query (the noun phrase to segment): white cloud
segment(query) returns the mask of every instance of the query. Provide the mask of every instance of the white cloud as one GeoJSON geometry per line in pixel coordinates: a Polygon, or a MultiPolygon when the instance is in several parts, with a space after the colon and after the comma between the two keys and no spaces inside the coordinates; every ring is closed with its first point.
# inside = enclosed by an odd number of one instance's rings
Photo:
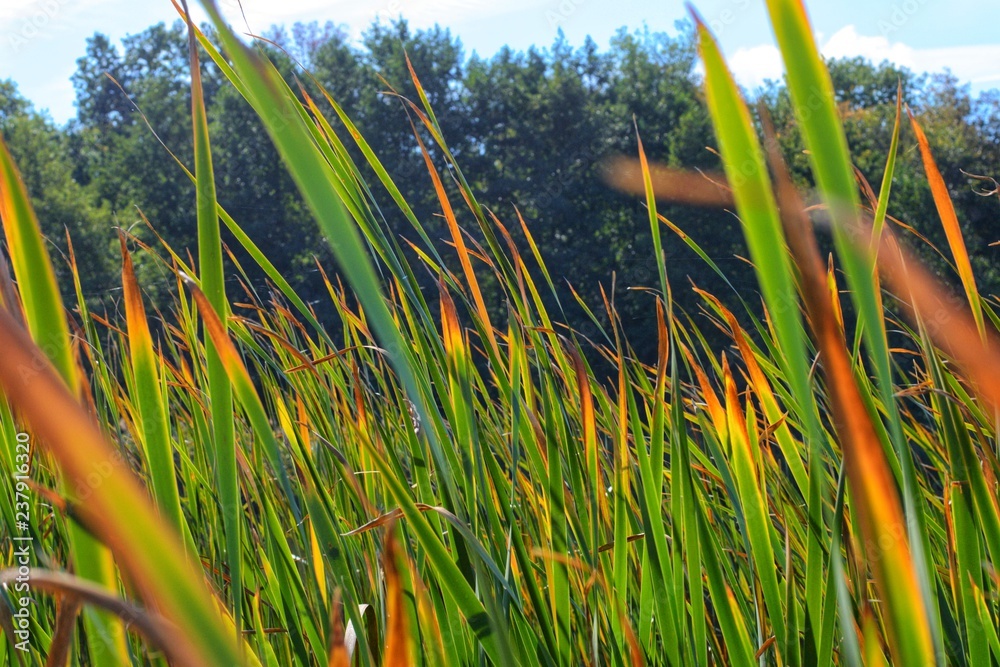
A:
{"type": "Polygon", "coordinates": [[[739,48],[728,60],[729,65],[737,81],[745,87],[752,89],[762,86],[766,79],[780,80],[783,72],[783,65],[780,52],[777,47],[769,44],[764,44],[748,48],[739,48]]]}
{"type": "Polygon", "coordinates": [[[916,50],[900,42],[890,43],[886,36],[869,36],[859,35],[854,25],[847,25],[832,35],[821,47],[821,51],[826,57],[837,58],[861,55],[877,63],[887,60],[906,67],[913,67],[916,50]]]}
{"type": "MultiPolygon", "coordinates": [[[[1000,84],[1000,44],[992,44],[924,49],[912,47],[901,42],[892,42],[885,36],[860,35],[854,25],[848,25],[834,33],[829,39],[820,42],[823,56],[836,58],[862,56],[877,64],[887,60],[899,66],[905,67],[917,74],[925,72],[940,72],[947,68],[962,82],[972,83],[975,89],[1000,84]]],[[[778,49],[770,43],[753,47],[737,49],[728,60],[738,81],[744,86],[751,89],[761,86],[766,79],[780,79],[784,70],[778,49]]]]}

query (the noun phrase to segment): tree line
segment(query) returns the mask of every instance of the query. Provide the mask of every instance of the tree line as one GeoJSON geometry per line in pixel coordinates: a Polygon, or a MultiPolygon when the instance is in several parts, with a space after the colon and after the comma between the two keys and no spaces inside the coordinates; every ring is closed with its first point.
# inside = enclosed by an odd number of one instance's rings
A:
{"type": "MultiPolygon", "coordinates": [[[[674,167],[719,170],[720,166],[700,84],[691,26],[679,24],[676,34],[620,30],[603,51],[591,40],[576,48],[560,36],[551,47],[467,57],[459,40],[443,28],[414,31],[403,21],[372,25],[358,44],[332,22],[270,29],[261,45],[288,81],[296,77],[322,106],[316,81],[347,111],[446,257],[444,221],[402,98],[417,99],[406,61],[411,61],[453,152],[482,203],[503,220],[527,253],[516,216],[523,216],[558,285],[549,305],[585,335],[598,336],[576,295],[602,318],[602,290],[611,297],[638,355],[656,354],[653,299],[640,288],[656,286],[657,269],[644,202],[606,187],[601,173],[608,156],[637,154],[637,132],[650,159],[674,167]]],[[[193,185],[166,150],[188,165],[192,163],[189,77],[185,28],[179,23],[155,25],[116,44],[100,33],[90,38],[73,76],[78,115],[63,127],[35,109],[11,81],[0,81],[0,130],[20,166],[43,228],[53,247],[61,285],[70,288],[67,231],[72,240],[83,293],[92,306],[113,314],[117,308],[117,227],[126,228],[152,245],[159,243],[145,221],[179,254],[197,248],[193,185]]],[[[951,191],[983,293],[1000,294],[1000,268],[995,261],[997,199],[984,200],[991,183],[973,176],[995,176],[1000,162],[1000,94],[990,90],[975,97],[950,74],[918,75],[885,63],[876,66],[859,58],[829,63],[855,164],[877,193],[892,134],[897,88],[923,125],[951,191]]],[[[327,292],[316,263],[335,269],[327,248],[255,113],[204,56],[203,76],[220,202],[323,319],[327,292]]],[[[750,303],[758,302],[737,219],[728,211],[664,205],[661,212],[700,244],[730,279],[726,283],[680,240],[664,229],[667,270],[678,306],[697,313],[691,284],[726,298],[736,290],[750,303]]],[[[946,246],[913,137],[904,128],[889,212],[935,244],[946,246]]],[[[756,93],[770,107],[785,154],[801,186],[812,186],[808,163],[784,86],[774,81],[756,93]]],[[[167,308],[174,283],[161,264],[147,256],[138,262],[139,278],[153,303],[167,308]]],[[[228,266],[234,294],[242,282],[265,297],[269,289],[264,276],[228,237],[235,261],[228,266]]],[[[373,184],[374,199],[390,230],[412,241],[419,241],[388,195],[373,184]]],[[[947,261],[925,245],[921,251],[947,277],[947,261]]],[[[436,276],[426,275],[424,288],[434,295],[436,276]]],[[[423,137],[433,157],[438,155],[429,137],[423,137]]],[[[502,304],[493,299],[500,320],[505,315],[502,304]]]]}

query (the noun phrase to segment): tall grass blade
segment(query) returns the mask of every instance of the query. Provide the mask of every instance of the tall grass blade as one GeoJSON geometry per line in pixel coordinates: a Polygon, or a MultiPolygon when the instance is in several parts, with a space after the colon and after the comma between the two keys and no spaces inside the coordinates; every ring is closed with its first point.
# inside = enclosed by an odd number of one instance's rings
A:
{"type": "Polygon", "coordinates": [[[43,354],[27,337],[6,311],[0,310],[0,345],[6,352],[0,356],[0,387],[33,431],[58,460],[75,500],[73,511],[85,527],[109,547],[133,584],[139,588],[148,604],[156,605],[168,619],[178,627],[190,645],[177,647],[192,665],[242,665],[237,648],[221,620],[201,577],[185,558],[178,536],[174,536],[150,504],[144,492],[125,466],[122,458],[110,445],[49,364],[39,362],[43,354]],[[95,476],[101,481],[97,485],[90,482],[95,476]]]}
{"type": "Polygon", "coordinates": [[[923,597],[907,536],[905,516],[894,492],[893,478],[881,444],[854,376],[851,360],[826,285],[825,273],[805,210],[787,173],[771,129],[765,125],[769,134],[768,148],[771,167],[775,172],[785,231],[799,271],[801,285],[810,323],[822,358],[835,426],[842,442],[848,481],[864,537],[864,550],[875,576],[875,583],[884,602],[891,652],[900,665],[934,665],[936,660],[927,607],[929,601],[923,597]]]}
{"type": "MultiPolygon", "coordinates": [[[[81,381],[74,356],[62,300],[40,227],[23,182],[6,145],[0,136],[0,212],[14,275],[17,282],[28,332],[43,352],[34,363],[39,364],[46,358],[54,365],[66,386],[76,395],[81,389],[81,381]]],[[[69,524],[70,553],[76,573],[107,588],[113,588],[116,583],[116,571],[110,552],[78,526],[69,524]]],[[[92,660],[123,664],[128,661],[124,627],[120,621],[107,613],[87,608],[84,614],[85,627],[90,638],[90,656],[92,660]]]]}
{"type": "Polygon", "coordinates": [[[830,75],[820,54],[802,0],[767,0],[768,11],[786,69],[788,88],[803,135],[815,178],[833,221],[834,240],[857,313],[857,325],[864,340],[877,382],[877,389],[887,415],[892,450],[898,459],[908,532],[923,598],[929,605],[927,612],[937,654],[943,656],[943,644],[935,623],[934,592],[928,560],[929,540],[919,496],[915,464],[905,437],[896,400],[878,281],[873,280],[874,257],[850,239],[860,201],[850,160],[845,133],[839,118],[830,75]]]}
{"type": "Polygon", "coordinates": [[[823,574],[825,560],[820,529],[823,524],[824,479],[818,410],[812,388],[807,360],[809,356],[800,316],[791,261],[759,140],[756,135],[749,112],[723,59],[717,44],[705,26],[698,20],[699,51],[706,70],[705,85],[707,103],[720,147],[727,178],[731,186],[747,242],[777,339],[779,360],[794,401],[798,405],[809,450],[809,485],[807,503],[811,526],[807,539],[806,572],[806,604],[812,624],[818,624],[821,617],[823,574]]]}
{"type": "Polygon", "coordinates": [[[870,254],[876,256],[879,239],[885,222],[894,174],[897,155],[902,113],[902,84],[900,80],[897,89],[896,112],[889,150],[878,195],[877,205],[873,221],[873,239],[870,254]]]}
{"type": "Polygon", "coordinates": [[[906,109],[917,141],[930,189],[952,254],[978,329],[981,335],[985,335],[985,326],[979,292],[977,287],[970,260],[956,212],[945,182],[936,164],[925,133],[911,111],[906,109]]]}
{"type": "MultiPolygon", "coordinates": [[[[288,94],[272,68],[267,66],[236,38],[211,2],[206,2],[205,6],[232,61],[233,70],[239,77],[311,211],[319,223],[343,271],[350,281],[364,309],[367,322],[385,350],[420,423],[432,424],[427,395],[422,389],[427,383],[415,370],[418,366],[411,347],[403,340],[398,325],[387,308],[377,276],[353,221],[347,216],[343,204],[329,178],[329,167],[314,144],[310,132],[298,111],[301,105],[288,94]]],[[[382,456],[374,450],[370,450],[373,459],[386,476],[392,493],[428,555],[429,562],[441,575],[441,581],[469,623],[474,624],[480,644],[488,655],[499,658],[499,644],[483,606],[465,577],[455,572],[455,563],[428,521],[416,507],[407,487],[392,479],[394,475],[382,456]]],[[[453,475],[434,429],[426,429],[426,435],[445,487],[453,485],[453,475]]],[[[449,488],[448,497],[456,497],[454,490],[449,488]]]]}
{"type": "MultiPolygon", "coordinates": [[[[232,604],[237,632],[241,631],[243,608],[242,520],[243,515],[236,461],[236,448],[232,390],[224,365],[210,335],[206,331],[205,344],[210,410],[219,498],[222,511],[221,533],[225,538],[232,604]]],[[[229,306],[226,294],[220,230],[215,184],[196,37],[186,2],[182,0],[188,29],[188,43],[191,78],[191,107],[194,151],[200,285],[214,311],[223,323],[228,318],[229,306]]]]}
{"type": "Polygon", "coordinates": [[[126,246],[125,237],[121,235],[123,297],[125,306],[131,364],[141,424],[142,442],[152,483],[154,498],[167,523],[180,535],[188,536],[187,525],[182,514],[174,467],[173,450],[167,413],[162,399],[161,380],[141,293],[135,275],[131,256],[126,246]]]}

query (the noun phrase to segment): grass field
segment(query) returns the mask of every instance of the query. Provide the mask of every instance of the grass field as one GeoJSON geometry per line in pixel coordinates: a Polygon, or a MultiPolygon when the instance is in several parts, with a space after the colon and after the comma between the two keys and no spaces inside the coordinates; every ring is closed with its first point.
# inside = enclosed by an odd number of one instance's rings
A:
{"type": "Polygon", "coordinates": [[[918,122],[899,104],[895,132],[915,132],[949,246],[943,249],[965,291],[955,296],[904,249],[919,239],[889,219],[895,140],[877,194],[853,172],[828,75],[799,0],[767,0],[818,190],[800,194],[786,174],[764,109],[748,110],[708,29],[698,24],[705,91],[726,173],[712,179],[650,169],[642,152],[620,186],[646,195],[658,275],[649,276],[648,301],[659,317],[659,356],[654,366],[636,360],[612,299],[585,305],[600,334],[584,339],[543,306],[558,279],[538,253],[523,219],[502,220],[478,204],[413,73],[419,99],[407,100],[451,241],[434,245],[381,164],[334,100],[314,100],[241,42],[212,10],[216,43],[191,28],[193,115],[199,247],[192,253],[122,234],[122,318],[89,312],[77,281],[77,303],[64,304],[39,226],[11,158],[0,143],[0,208],[9,260],[0,265],[0,410],[4,570],[1,659],[11,665],[884,665],[987,665],[1000,663],[998,452],[1000,381],[997,299],[979,294],[954,210],[918,122]],[[326,283],[340,322],[326,329],[217,201],[195,44],[217,65],[259,115],[339,262],[326,283]],[[661,236],[676,233],[717,271],[695,230],[656,214],[657,200],[711,203],[738,211],[758,278],[759,293],[742,293],[737,310],[702,292],[702,316],[675,310],[661,236]],[[141,253],[176,277],[176,298],[167,312],[147,310],[131,263],[141,253]],[[223,224],[271,279],[271,293],[227,287],[226,272],[243,272],[220,241],[223,224]],[[388,231],[372,193],[386,190],[424,243],[410,247],[388,231]],[[500,322],[479,286],[486,276],[498,284],[506,314],[500,322]],[[814,218],[832,230],[835,255],[823,257],[813,233],[814,218]],[[707,345],[705,327],[719,327],[732,342],[723,350],[707,345]],[[415,287],[427,271],[440,283],[433,299],[415,287]],[[354,164],[346,145],[355,144],[369,164],[354,164]],[[456,209],[476,227],[459,227],[456,209]]]}

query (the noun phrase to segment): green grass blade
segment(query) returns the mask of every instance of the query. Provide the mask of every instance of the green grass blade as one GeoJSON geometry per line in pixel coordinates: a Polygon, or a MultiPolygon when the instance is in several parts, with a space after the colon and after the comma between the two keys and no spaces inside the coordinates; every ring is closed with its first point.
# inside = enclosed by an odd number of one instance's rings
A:
{"type": "MultiPolygon", "coordinates": [[[[715,42],[705,26],[698,21],[699,49],[706,71],[705,80],[706,98],[720,148],[727,177],[732,188],[743,229],[777,339],[781,366],[803,420],[803,426],[810,449],[809,468],[808,510],[813,526],[822,526],[824,476],[821,461],[821,443],[815,396],[812,390],[808,365],[809,356],[799,311],[792,267],[761,147],[746,106],[715,42]]],[[[824,558],[820,535],[810,530],[806,572],[807,585],[806,602],[811,617],[817,624],[821,615],[822,589],[824,558]]]]}
{"type": "MultiPolygon", "coordinates": [[[[179,534],[190,540],[186,522],[183,517],[174,469],[173,451],[167,414],[162,398],[162,387],[152,340],[138,284],[136,280],[131,258],[122,235],[121,248],[123,263],[122,276],[123,290],[129,339],[129,351],[141,424],[142,438],[153,489],[153,496],[166,521],[179,534]]],[[[192,557],[197,553],[190,544],[192,557]]]]}
{"type": "MultiPolygon", "coordinates": [[[[0,136],[0,211],[14,275],[17,280],[28,330],[48,360],[55,366],[63,380],[74,394],[80,391],[80,379],[73,353],[65,312],[53,269],[39,225],[23,182],[4,141],[0,136]]],[[[72,559],[77,575],[111,589],[116,586],[116,573],[110,552],[79,527],[71,524],[69,528],[72,559]]],[[[90,653],[92,660],[110,661],[114,664],[125,664],[127,657],[124,627],[120,620],[105,612],[86,607],[83,620],[91,640],[90,653]]]]}
{"type": "Polygon", "coordinates": [[[878,195],[878,199],[873,221],[873,228],[872,232],[873,242],[871,254],[876,256],[877,240],[880,236],[885,222],[895,169],[901,123],[902,109],[902,82],[900,82],[897,89],[896,113],[889,150],[878,195]]]}
{"type": "MultiPolygon", "coordinates": [[[[205,340],[210,407],[212,416],[213,445],[215,450],[216,476],[222,513],[221,531],[225,538],[233,610],[237,632],[241,631],[243,611],[242,545],[243,515],[237,470],[232,388],[218,350],[206,331],[205,340]]],[[[191,18],[187,16],[192,99],[191,104],[194,149],[199,268],[202,290],[221,322],[226,322],[230,310],[226,294],[220,229],[214,175],[196,39],[191,18]]]]}
{"type": "MultiPolygon", "coordinates": [[[[814,39],[802,0],[767,0],[773,28],[786,66],[788,86],[810,157],[816,182],[833,219],[834,240],[858,314],[858,321],[875,373],[878,391],[887,412],[893,449],[899,460],[908,533],[912,546],[918,579],[924,600],[934,600],[927,555],[927,533],[918,496],[915,466],[904,436],[895,397],[882,309],[876,282],[872,280],[875,260],[864,251],[868,244],[852,242],[851,236],[860,202],[845,136],[837,111],[831,79],[814,39]]],[[[942,641],[935,622],[931,622],[932,636],[939,658],[943,653],[942,641]]],[[[931,602],[927,612],[929,622],[934,614],[931,602]]]]}
{"type": "MultiPolygon", "coordinates": [[[[140,486],[124,465],[122,457],[108,444],[87,413],[71,394],[50,365],[40,365],[31,376],[23,374],[41,352],[27,337],[6,311],[0,309],[0,344],[6,352],[0,356],[0,385],[8,398],[17,406],[26,422],[58,459],[77,500],[74,511],[79,521],[109,546],[132,583],[180,629],[187,645],[176,647],[192,665],[242,665],[237,648],[201,578],[185,557],[179,540],[157,515],[140,486]],[[101,480],[97,485],[90,482],[95,477],[101,480]]],[[[114,655],[102,654],[100,665],[115,659],[114,655]]]]}
{"type": "MultiPolygon", "coordinates": [[[[704,25],[698,22],[699,49],[706,72],[705,79],[706,100],[712,117],[728,181],[732,186],[742,225],[769,313],[775,327],[789,383],[797,400],[804,406],[815,405],[809,381],[805,335],[799,314],[792,265],[783,234],[760,143],[756,136],[748,110],[714,40],[704,25]]],[[[806,424],[812,434],[817,433],[818,423],[806,424]]]]}
{"type": "MultiPolygon", "coordinates": [[[[232,62],[233,69],[245,84],[251,102],[259,113],[288,169],[331,246],[338,261],[364,307],[367,320],[385,350],[421,422],[430,424],[428,405],[421,390],[412,350],[404,341],[385,303],[377,276],[355,225],[347,215],[335,188],[328,178],[328,167],[312,139],[310,132],[296,109],[297,102],[283,93],[283,83],[277,79],[272,69],[262,62],[236,38],[210,2],[205,5],[232,62]]],[[[435,568],[453,571],[454,563],[427,521],[416,508],[408,492],[397,486],[393,492],[435,568]]],[[[441,578],[470,623],[482,625],[487,618],[482,605],[464,577],[451,575],[441,578]]],[[[499,656],[499,643],[486,626],[477,633],[484,650],[495,658],[499,656]]],[[[427,431],[433,455],[441,471],[448,471],[449,467],[432,428],[427,431]]],[[[446,484],[453,478],[450,472],[442,472],[446,484]]]]}

